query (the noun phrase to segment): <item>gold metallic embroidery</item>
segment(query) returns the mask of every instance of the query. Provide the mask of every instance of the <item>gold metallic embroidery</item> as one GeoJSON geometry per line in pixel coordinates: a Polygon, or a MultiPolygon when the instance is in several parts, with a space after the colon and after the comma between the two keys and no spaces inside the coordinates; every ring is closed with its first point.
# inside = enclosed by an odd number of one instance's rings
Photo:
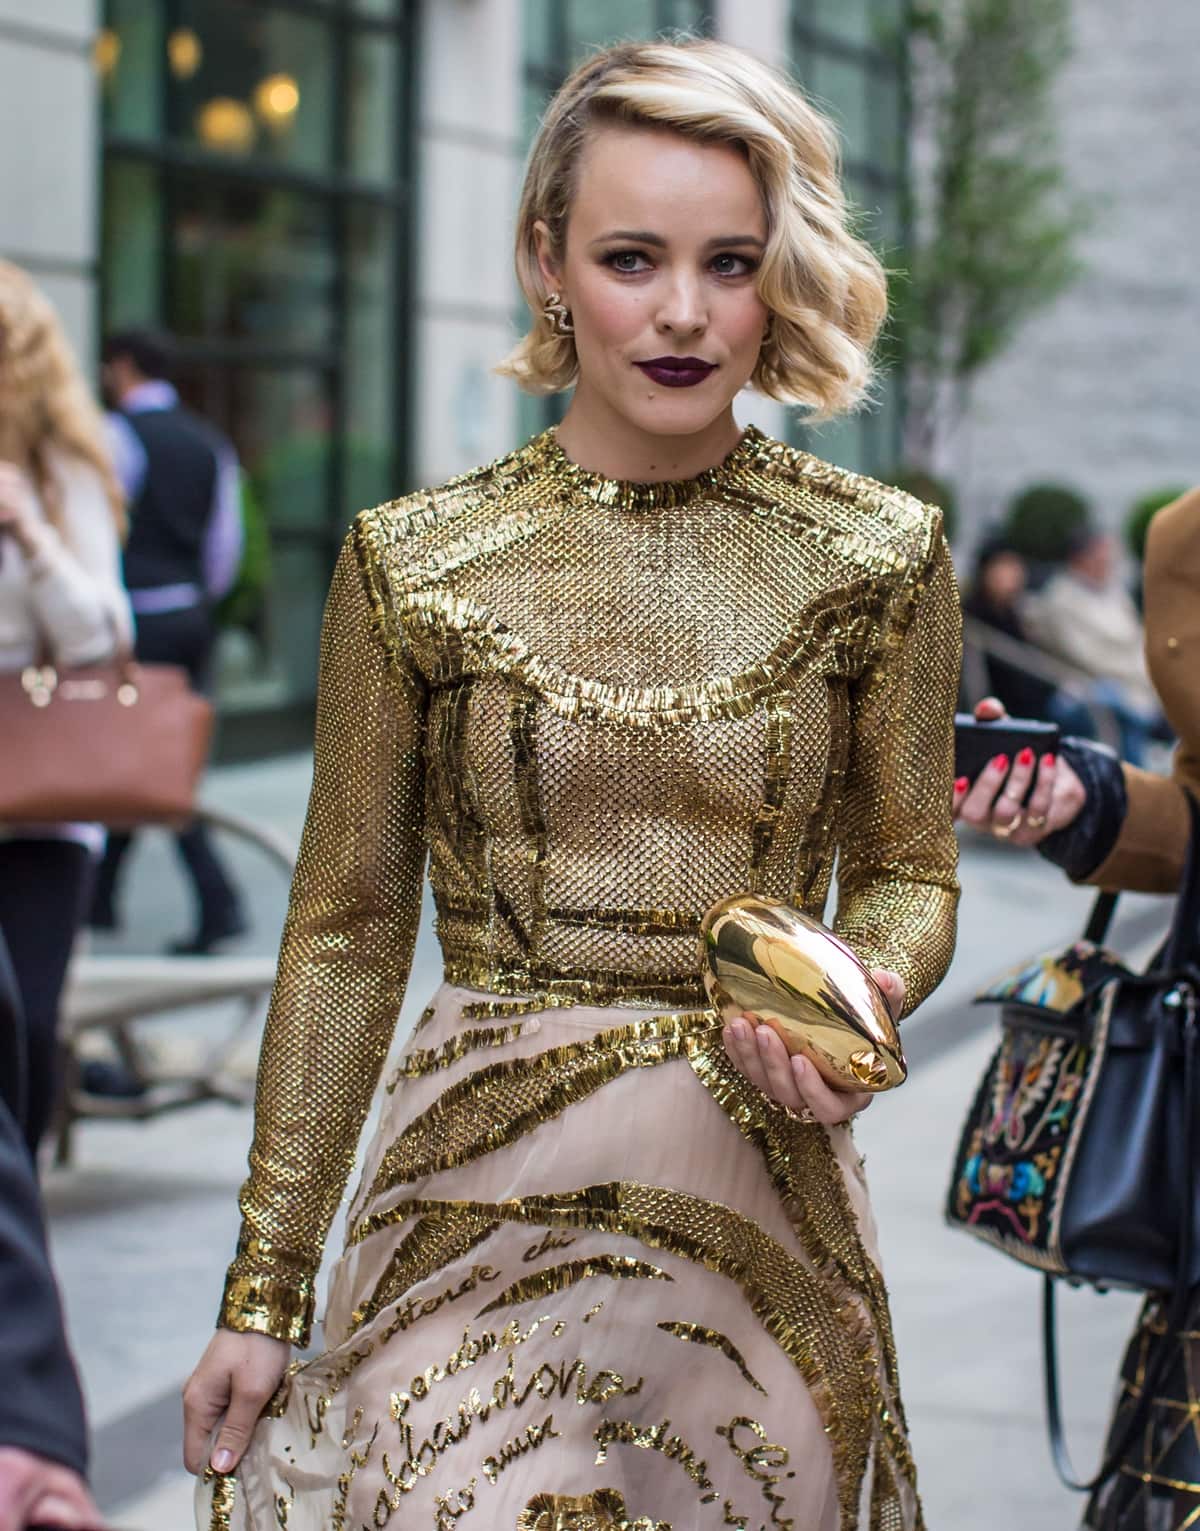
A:
{"type": "Polygon", "coordinates": [[[211,1484],[211,1508],[210,1531],[230,1531],[232,1514],[235,1507],[236,1489],[236,1475],[216,1473],[210,1466],[205,1468],[203,1476],[205,1482],[211,1484]]]}
{"type": "Polygon", "coordinates": [[[599,1254],[553,1266],[521,1279],[509,1287],[478,1313],[475,1317],[480,1318],[501,1307],[514,1306],[558,1292],[582,1280],[597,1276],[621,1279],[673,1280],[671,1276],[658,1266],[625,1255],[599,1254]]]}
{"type": "MultiPolygon", "coordinates": [[[[371,1199],[396,1186],[465,1163],[512,1142],[630,1069],[654,1066],[684,1052],[691,1038],[702,1032],[713,1033],[716,1022],[710,1011],[686,1015],[655,1016],[604,1031],[585,1041],[552,1048],[535,1055],[485,1066],[449,1087],[432,1106],[406,1128],[384,1154],[369,1194],[371,1199]]],[[[351,1233],[350,1242],[358,1242],[373,1230],[370,1216],[351,1233]]]]}
{"type": "Polygon", "coordinates": [[[780,1517],[778,1512],[786,1507],[786,1494],[777,1492],[796,1472],[789,1469],[789,1451],[784,1447],[770,1442],[762,1425],[751,1418],[739,1416],[717,1429],[717,1434],[725,1438],[731,1450],[739,1460],[747,1474],[758,1484],[763,1497],[771,1507],[770,1524],[784,1531],[792,1531],[796,1524],[791,1517],[780,1517]]]}
{"type": "MultiPolygon", "coordinates": [[[[853,1531],[858,1523],[858,1497],[867,1472],[878,1423],[878,1358],[871,1353],[871,1333],[862,1313],[754,1223],[731,1208],[702,1200],[680,1191],[628,1182],[593,1185],[577,1191],[491,1203],[418,1198],[378,1218],[377,1226],[417,1215],[459,1230],[463,1237],[500,1220],[561,1227],[580,1227],[627,1235],[652,1248],[664,1248],[735,1281],[758,1319],[801,1372],[826,1427],[838,1479],[844,1531],[853,1531]]],[[[814,1181],[813,1199],[824,1199],[827,1186],[814,1181]]]]}
{"type": "Polygon", "coordinates": [[[712,1347],[727,1356],[739,1370],[745,1381],[760,1393],[766,1394],[766,1390],[750,1372],[741,1353],[728,1337],[716,1330],[687,1321],[662,1321],[657,1324],[658,1329],[683,1340],[712,1347]]]}
{"type": "Polygon", "coordinates": [[[694,1451],[678,1433],[669,1434],[670,1420],[665,1420],[651,1427],[628,1419],[606,1419],[595,1429],[594,1436],[597,1446],[596,1465],[601,1467],[608,1459],[608,1448],[614,1444],[623,1444],[660,1453],[668,1460],[676,1461],[700,1491],[700,1504],[715,1502],[717,1496],[706,1461],[698,1459],[694,1451]]]}
{"type": "Polygon", "coordinates": [[[385,1086],[387,1093],[392,1093],[403,1079],[420,1077],[448,1068],[472,1051],[503,1046],[519,1038],[524,1028],[519,1024],[504,1027],[471,1029],[457,1034],[449,1039],[438,1049],[415,1050],[402,1058],[385,1086]]]}
{"type": "Polygon", "coordinates": [[[669,1524],[645,1517],[629,1520],[623,1497],[617,1490],[603,1488],[580,1497],[566,1496],[546,1493],[535,1496],[518,1516],[515,1531],[673,1531],[669,1524]]]}

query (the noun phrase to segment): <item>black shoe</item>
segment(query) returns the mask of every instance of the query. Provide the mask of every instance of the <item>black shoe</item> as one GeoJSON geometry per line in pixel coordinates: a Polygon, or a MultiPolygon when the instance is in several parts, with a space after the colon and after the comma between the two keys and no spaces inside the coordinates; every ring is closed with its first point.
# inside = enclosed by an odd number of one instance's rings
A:
{"type": "Polygon", "coordinates": [[[146,1093],[146,1085],[123,1063],[97,1059],[85,1060],[81,1067],[80,1084],[86,1093],[106,1098],[127,1099],[139,1098],[146,1093]]]}
{"type": "Polygon", "coordinates": [[[168,945],[168,953],[172,955],[210,955],[218,944],[245,934],[250,926],[240,910],[233,909],[218,920],[202,922],[198,931],[190,938],[173,942],[168,945]]]}

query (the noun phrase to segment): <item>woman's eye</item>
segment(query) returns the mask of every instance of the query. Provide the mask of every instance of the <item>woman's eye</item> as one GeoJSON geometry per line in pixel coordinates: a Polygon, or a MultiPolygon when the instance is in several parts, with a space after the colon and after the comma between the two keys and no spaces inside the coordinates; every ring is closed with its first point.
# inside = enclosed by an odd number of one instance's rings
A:
{"type": "Polygon", "coordinates": [[[607,263],[615,270],[625,273],[632,273],[647,269],[646,259],[639,251],[615,251],[606,257],[607,263]]]}
{"type": "Polygon", "coordinates": [[[721,276],[738,276],[747,274],[755,269],[754,264],[746,257],[734,254],[720,254],[714,258],[712,265],[715,272],[721,276]]]}

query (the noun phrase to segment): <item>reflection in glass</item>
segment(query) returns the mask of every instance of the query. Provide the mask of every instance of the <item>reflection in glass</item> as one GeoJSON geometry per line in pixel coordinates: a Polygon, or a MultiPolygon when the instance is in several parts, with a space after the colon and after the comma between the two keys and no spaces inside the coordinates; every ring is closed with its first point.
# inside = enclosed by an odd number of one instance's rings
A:
{"type": "Polygon", "coordinates": [[[361,509],[391,498],[400,491],[394,477],[395,409],[393,391],[395,328],[395,216],[387,209],[359,203],[350,209],[344,384],[346,416],[343,511],[347,519],[361,509]]]}
{"type": "Polygon", "coordinates": [[[138,139],[158,139],[163,132],[160,83],[164,36],[160,7],[141,0],[109,0],[107,11],[109,25],[102,36],[108,37],[97,59],[101,74],[104,123],[107,133],[138,139]]]}
{"type": "Polygon", "coordinates": [[[348,92],[346,103],[348,168],[352,175],[385,183],[392,178],[396,170],[397,128],[403,109],[399,49],[392,37],[369,31],[355,33],[350,40],[348,92]]]}
{"type": "Polygon", "coordinates": [[[324,345],[332,334],[335,267],[331,214],[326,201],[277,187],[189,178],[176,183],[176,217],[170,254],[174,298],[173,327],[183,336],[278,342],[290,348],[324,345]]]}
{"type": "Polygon", "coordinates": [[[110,329],[156,325],[161,287],[162,258],[160,177],[157,169],[138,162],[118,162],[110,166],[104,185],[102,263],[105,279],[105,325],[110,329]]]}
{"type": "MultiPolygon", "coordinates": [[[[334,51],[329,23],[324,19],[266,6],[249,6],[237,0],[179,0],[176,35],[182,29],[194,35],[201,62],[192,74],[169,74],[172,134],[183,139],[312,170],[329,168],[332,154],[334,93],[333,82],[334,51]],[[246,143],[214,146],[209,130],[213,102],[237,102],[246,143]]],[[[232,124],[233,113],[223,107],[224,117],[232,124]]]]}

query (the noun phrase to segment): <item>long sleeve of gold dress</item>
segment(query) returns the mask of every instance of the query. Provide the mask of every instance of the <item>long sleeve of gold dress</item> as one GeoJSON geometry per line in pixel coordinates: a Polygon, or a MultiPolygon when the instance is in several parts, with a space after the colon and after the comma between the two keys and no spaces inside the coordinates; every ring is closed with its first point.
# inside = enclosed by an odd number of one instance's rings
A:
{"type": "Polygon", "coordinates": [[[802,1531],[913,1531],[922,1525],[866,1188],[850,1129],[799,1123],[730,1067],[697,975],[697,928],[706,908],[729,893],[754,889],[823,915],[837,862],[837,928],[867,961],[899,971],[912,1009],[938,983],[952,955],[957,884],[949,808],[959,647],[957,595],[937,513],[903,495],[749,431],[722,465],[683,483],[624,484],[579,470],[548,432],[496,464],[359,517],[337,564],[324,626],[313,789],[260,1066],[255,1137],[221,1323],[306,1342],[321,1253],[384,1062],[408,974],[427,859],[446,977],[389,1077],[324,1312],[324,1353],[293,1368],[235,1476],[210,1476],[198,1496],[202,1531],[382,1527],[514,1531],[790,1526],[802,1531]]]}

